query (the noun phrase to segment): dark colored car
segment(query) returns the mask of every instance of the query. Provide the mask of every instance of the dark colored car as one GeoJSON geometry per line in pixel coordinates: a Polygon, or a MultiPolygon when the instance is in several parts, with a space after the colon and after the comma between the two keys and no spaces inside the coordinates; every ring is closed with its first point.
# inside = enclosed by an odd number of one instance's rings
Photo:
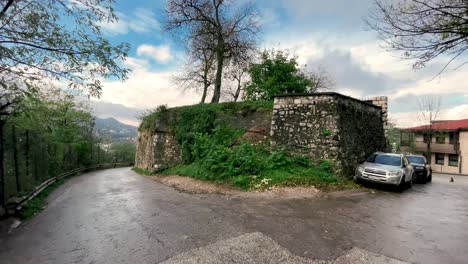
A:
{"type": "Polygon", "coordinates": [[[413,174],[413,179],[415,182],[424,183],[431,182],[432,180],[432,170],[430,165],[427,161],[425,157],[421,155],[407,155],[406,157],[413,167],[414,171],[413,174]]]}

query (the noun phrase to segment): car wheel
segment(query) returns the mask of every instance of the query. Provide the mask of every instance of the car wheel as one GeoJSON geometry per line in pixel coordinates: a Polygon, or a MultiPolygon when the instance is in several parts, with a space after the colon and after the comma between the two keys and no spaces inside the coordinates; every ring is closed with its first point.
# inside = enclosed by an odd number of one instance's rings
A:
{"type": "Polygon", "coordinates": [[[407,185],[405,181],[405,177],[403,176],[401,179],[401,181],[397,187],[397,189],[399,192],[403,192],[406,189],[407,185]]]}
{"type": "Polygon", "coordinates": [[[407,189],[413,188],[412,187],[413,183],[413,179],[411,178],[409,182],[407,184],[407,189]]]}
{"type": "Polygon", "coordinates": [[[426,175],[421,177],[420,181],[422,184],[426,184],[428,180],[428,176],[426,172],[426,175]]]}

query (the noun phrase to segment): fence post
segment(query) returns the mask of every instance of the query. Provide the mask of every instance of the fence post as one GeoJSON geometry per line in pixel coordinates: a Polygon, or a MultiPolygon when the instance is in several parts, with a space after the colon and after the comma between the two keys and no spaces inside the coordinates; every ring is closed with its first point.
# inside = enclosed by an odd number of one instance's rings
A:
{"type": "Polygon", "coordinates": [[[4,161],[4,148],[5,148],[3,136],[4,128],[6,122],[5,121],[0,119],[0,216],[3,214],[6,209],[5,206],[5,186],[4,161]]]}
{"type": "Polygon", "coordinates": [[[17,193],[20,193],[21,189],[21,186],[19,176],[18,154],[17,143],[16,130],[16,126],[14,125],[12,125],[12,135],[13,153],[13,158],[15,174],[16,188],[17,193]]]}

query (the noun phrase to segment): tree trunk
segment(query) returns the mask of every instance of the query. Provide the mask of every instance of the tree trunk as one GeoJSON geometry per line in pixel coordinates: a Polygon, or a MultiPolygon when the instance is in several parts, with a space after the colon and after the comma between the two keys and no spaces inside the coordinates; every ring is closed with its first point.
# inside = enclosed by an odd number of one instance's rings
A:
{"type": "Polygon", "coordinates": [[[219,103],[221,94],[221,90],[222,76],[224,61],[224,44],[221,36],[218,40],[216,55],[217,53],[217,69],[215,81],[213,97],[211,101],[211,103],[219,103]]]}
{"type": "Polygon", "coordinates": [[[29,130],[26,130],[25,135],[26,138],[25,143],[25,154],[26,172],[26,176],[29,180],[30,172],[30,152],[29,135],[29,130]]]}
{"type": "Polygon", "coordinates": [[[0,214],[1,214],[3,210],[1,209],[5,209],[5,186],[4,161],[4,153],[3,130],[5,125],[5,121],[4,120],[0,120],[0,214]]]}
{"type": "Polygon", "coordinates": [[[234,101],[235,102],[237,102],[238,98],[240,94],[241,88],[241,81],[239,77],[237,87],[235,94],[233,95],[234,101]]]}
{"type": "Polygon", "coordinates": [[[16,188],[17,194],[20,193],[21,189],[21,186],[19,176],[18,154],[17,144],[16,129],[16,128],[13,124],[12,129],[12,136],[13,152],[14,166],[15,174],[16,188]]]}
{"type": "Polygon", "coordinates": [[[206,81],[205,79],[204,81],[204,85],[203,92],[201,100],[201,102],[199,103],[204,104],[206,100],[207,92],[209,86],[206,81]]]}

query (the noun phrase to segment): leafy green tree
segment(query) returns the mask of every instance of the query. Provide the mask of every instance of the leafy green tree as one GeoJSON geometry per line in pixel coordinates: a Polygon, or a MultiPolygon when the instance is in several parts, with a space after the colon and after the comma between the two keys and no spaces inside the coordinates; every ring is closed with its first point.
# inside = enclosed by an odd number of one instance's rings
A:
{"type": "Polygon", "coordinates": [[[126,142],[120,142],[116,143],[113,143],[110,148],[111,162],[116,163],[122,163],[133,162],[135,158],[136,150],[136,146],[134,143],[126,142]]]}
{"type": "Polygon", "coordinates": [[[315,74],[307,72],[303,69],[301,69],[296,57],[291,57],[287,51],[277,50],[266,50],[260,53],[259,62],[251,64],[248,70],[251,80],[245,88],[244,99],[251,100],[272,100],[275,95],[293,93],[306,93],[315,92],[322,89],[331,87],[331,82],[325,80],[329,80],[326,74],[315,74]]]}
{"type": "Polygon", "coordinates": [[[2,82],[10,82],[12,77],[35,81],[43,79],[67,81],[72,88],[86,88],[91,95],[101,95],[102,84],[99,80],[103,77],[125,78],[128,70],[122,67],[121,62],[127,55],[129,45],[125,43],[114,45],[101,36],[100,23],[115,22],[117,18],[112,7],[113,0],[89,0],[85,1],[43,0],[39,1],[19,0],[8,0],[0,13],[0,58],[2,82]]]}
{"type": "Polygon", "coordinates": [[[42,0],[38,1],[20,0],[4,0],[0,5],[0,212],[4,202],[4,135],[4,129],[10,115],[17,110],[19,102],[29,93],[39,88],[43,89],[58,81],[66,84],[71,88],[85,91],[92,96],[100,96],[102,89],[101,78],[117,78],[123,80],[127,77],[128,70],[121,65],[123,60],[127,55],[130,46],[125,43],[114,45],[101,36],[100,24],[110,22],[115,22],[117,18],[112,7],[114,0],[76,0],[72,1],[58,0],[42,0]]]}

